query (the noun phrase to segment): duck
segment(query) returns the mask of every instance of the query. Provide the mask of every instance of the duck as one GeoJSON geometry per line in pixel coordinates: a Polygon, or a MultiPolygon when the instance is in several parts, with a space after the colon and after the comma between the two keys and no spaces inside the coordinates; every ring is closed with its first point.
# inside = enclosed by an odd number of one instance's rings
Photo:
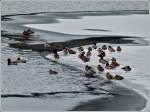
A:
{"type": "Polygon", "coordinates": [[[120,46],[117,46],[117,50],[116,48],[117,52],[121,52],[122,50],[120,46]]]}
{"type": "Polygon", "coordinates": [[[113,68],[120,66],[120,64],[115,61],[112,61],[111,66],[115,67],[113,68]]]}
{"type": "Polygon", "coordinates": [[[95,72],[96,73],[94,69],[87,65],[86,65],[85,69],[85,73],[84,71],[86,77],[94,77],[95,72]]]}
{"type": "Polygon", "coordinates": [[[120,65],[116,60],[116,58],[112,57],[112,59],[111,66],[116,67],[120,66],[120,65]]]}
{"type": "Polygon", "coordinates": [[[100,58],[99,61],[100,63],[104,64],[108,63],[108,61],[102,58],[100,58]]]}
{"type": "Polygon", "coordinates": [[[104,70],[104,68],[99,64],[98,66],[97,64],[97,69],[99,72],[103,72],[104,70]]]}
{"type": "Polygon", "coordinates": [[[65,46],[63,50],[64,54],[64,55],[68,55],[69,52],[68,51],[66,47],[65,46]]]}
{"type": "Polygon", "coordinates": [[[59,55],[58,54],[54,54],[54,58],[57,59],[59,59],[59,55]]]}
{"type": "Polygon", "coordinates": [[[97,47],[96,43],[93,43],[93,47],[92,45],[93,49],[97,49],[97,47]]]}
{"type": "Polygon", "coordinates": [[[92,47],[88,47],[88,51],[92,51],[92,47]]]}
{"type": "Polygon", "coordinates": [[[8,63],[6,64],[11,65],[18,65],[18,62],[16,61],[11,61],[11,59],[9,57],[7,60],[8,63]]]}
{"type": "Polygon", "coordinates": [[[115,67],[108,63],[107,62],[105,68],[108,69],[114,69],[115,67]]]}
{"type": "Polygon", "coordinates": [[[103,50],[107,50],[107,46],[105,45],[103,45],[102,48],[103,50]]]}
{"type": "Polygon", "coordinates": [[[110,52],[115,52],[115,50],[112,46],[108,46],[109,53],[110,52]]]}
{"type": "Polygon", "coordinates": [[[125,71],[131,71],[131,67],[130,66],[126,66],[121,68],[122,69],[125,71]]]}
{"type": "Polygon", "coordinates": [[[17,59],[17,63],[26,63],[26,60],[25,60],[18,58],[17,59]]]}
{"type": "Polygon", "coordinates": [[[28,34],[33,34],[35,32],[33,30],[29,29],[27,29],[26,32],[30,33],[28,34]]]}
{"type": "Polygon", "coordinates": [[[80,53],[84,52],[84,48],[80,46],[80,47],[77,48],[79,52],[80,53]]]}
{"type": "Polygon", "coordinates": [[[59,73],[53,70],[49,69],[49,74],[57,74],[59,73]]]}
{"type": "Polygon", "coordinates": [[[106,74],[106,78],[109,80],[115,79],[114,78],[110,72],[108,72],[106,74]]]}
{"type": "Polygon", "coordinates": [[[123,80],[124,78],[124,77],[119,75],[115,75],[114,79],[117,80],[123,80]]]}
{"type": "Polygon", "coordinates": [[[98,56],[102,58],[106,56],[106,54],[100,47],[98,50],[99,55],[98,56]]]}
{"type": "Polygon", "coordinates": [[[88,52],[86,54],[87,57],[90,57],[91,55],[91,51],[89,49],[88,52]]]}
{"type": "Polygon", "coordinates": [[[73,50],[69,48],[68,49],[69,54],[76,54],[76,51],[73,50]]]}
{"type": "Polygon", "coordinates": [[[82,52],[79,56],[80,59],[84,62],[89,62],[90,60],[90,58],[86,56],[85,57],[85,52],[82,52]]]}
{"type": "Polygon", "coordinates": [[[54,56],[55,59],[59,59],[58,49],[54,48],[53,50],[54,56]]]}

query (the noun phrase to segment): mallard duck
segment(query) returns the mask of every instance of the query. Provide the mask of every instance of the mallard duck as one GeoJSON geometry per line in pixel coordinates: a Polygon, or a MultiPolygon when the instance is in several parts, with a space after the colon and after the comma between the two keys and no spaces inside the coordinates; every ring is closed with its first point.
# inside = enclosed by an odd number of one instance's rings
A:
{"type": "Polygon", "coordinates": [[[80,46],[78,49],[79,53],[80,53],[84,52],[84,48],[80,46]]]}
{"type": "Polygon", "coordinates": [[[116,67],[120,66],[121,65],[116,62],[117,61],[112,61],[111,66],[115,68],[116,67]]]}
{"type": "Polygon", "coordinates": [[[94,68],[93,70],[90,66],[86,65],[85,70],[85,76],[88,77],[93,77],[96,72],[95,73],[94,68]]]}
{"type": "Polygon", "coordinates": [[[87,57],[90,57],[91,55],[91,51],[89,50],[86,54],[87,57]]]}
{"type": "Polygon", "coordinates": [[[103,50],[107,50],[107,46],[105,45],[103,45],[102,48],[103,50]]]}
{"type": "Polygon", "coordinates": [[[130,66],[126,66],[121,68],[122,69],[125,71],[131,71],[131,67],[130,66]]]}
{"type": "Polygon", "coordinates": [[[109,80],[115,79],[114,78],[110,72],[108,72],[106,74],[106,78],[109,80]]]}
{"type": "Polygon", "coordinates": [[[33,30],[29,29],[27,29],[26,32],[30,33],[28,34],[33,34],[35,32],[33,30]]]}
{"type": "Polygon", "coordinates": [[[7,59],[8,65],[17,65],[19,63],[16,61],[11,61],[11,59],[9,58],[7,59]]]}
{"type": "Polygon", "coordinates": [[[97,47],[96,43],[93,43],[93,47],[92,45],[93,49],[97,49],[97,47]]]}
{"type": "Polygon", "coordinates": [[[25,60],[18,58],[17,59],[17,63],[26,63],[26,60],[25,60]]]}
{"type": "Polygon", "coordinates": [[[92,47],[88,47],[88,51],[92,51],[92,47]]]}
{"type": "Polygon", "coordinates": [[[68,50],[69,54],[76,54],[76,51],[73,50],[69,48],[68,50]]]}
{"type": "Polygon", "coordinates": [[[116,50],[119,52],[123,51],[122,50],[120,46],[119,47],[118,45],[116,50]]]}
{"type": "Polygon", "coordinates": [[[119,75],[115,75],[114,79],[117,80],[123,80],[124,78],[124,77],[119,75]]]}
{"type": "Polygon", "coordinates": [[[104,69],[101,65],[97,65],[97,69],[99,72],[103,72],[104,70],[104,69]]]}
{"type": "Polygon", "coordinates": [[[80,54],[79,57],[82,61],[87,62],[91,61],[90,60],[90,58],[86,56],[85,57],[85,52],[84,52],[80,54]]]}
{"type": "Polygon", "coordinates": [[[108,46],[109,53],[110,52],[115,52],[115,50],[112,46],[108,46]]]}
{"type": "Polygon", "coordinates": [[[106,56],[105,52],[100,48],[99,47],[98,52],[100,54],[97,56],[102,58],[106,56]]]}
{"type": "Polygon", "coordinates": [[[115,67],[111,65],[108,63],[107,62],[105,68],[108,69],[114,69],[115,67]]]}
{"type": "Polygon", "coordinates": [[[98,60],[100,61],[99,62],[103,64],[109,63],[108,62],[108,61],[102,58],[98,60]]]}
{"type": "Polygon", "coordinates": [[[56,53],[55,55],[54,53],[54,58],[57,59],[59,59],[59,55],[56,53]]]}
{"type": "Polygon", "coordinates": [[[57,74],[59,73],[53,70],[49,69],[49,74],[57,74]]]}

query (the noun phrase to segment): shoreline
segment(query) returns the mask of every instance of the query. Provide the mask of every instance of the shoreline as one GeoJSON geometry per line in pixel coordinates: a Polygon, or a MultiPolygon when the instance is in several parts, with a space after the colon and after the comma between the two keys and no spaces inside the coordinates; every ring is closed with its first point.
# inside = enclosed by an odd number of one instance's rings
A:
{"type": "Polygon", "coordinates": [[[131,14],[129,13],[134,14],[132,13],[137,14],[149,14],[149,10],[113,10],[111,11],[78,11],[64,12],[36,12],[32,13],[18,14],[11,14],[1,15],[2,19],[2,21],[5,20],[5,17],[19,16],[24,15],[31,15],[44,14],[44,13],[47,14],[45,13],[50,14],[54,14],[52,13],[56,14],[59,13],[57,14],[62,13],[60,14],[65,13],[102,13],[102,12],[106,14],[107,12],[107,14],[111,14],[111,13],[120,15],[120,13],[124,13],[131,14]]]}

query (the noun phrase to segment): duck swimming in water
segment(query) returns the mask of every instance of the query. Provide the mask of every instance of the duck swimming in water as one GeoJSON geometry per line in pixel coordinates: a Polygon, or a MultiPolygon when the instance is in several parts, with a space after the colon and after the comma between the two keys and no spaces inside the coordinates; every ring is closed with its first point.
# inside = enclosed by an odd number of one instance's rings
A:
{"type": "Polygon", "coordinates": [[[122,69],[125,71],[131,71],[131,67],[130,66],[126,66],[121,68],[122,69]]]}
{"type": "Polygon", "coordinates": [[[17,59],[17,63],[26,63],[26,60],[25,60],[18,58],[17,59]]]}
{"type": "Polygon", "coordinates": [[[11,61],[11,59],[9,57],[7,60],[7,64],[10,65],[18,65],[18,62],[16,61],[11,61]]]}
{"type": "Polygon", "coordinates": [[[49,69],[49,74],[57,74],[59,73],[53,70],[49,69]]]}

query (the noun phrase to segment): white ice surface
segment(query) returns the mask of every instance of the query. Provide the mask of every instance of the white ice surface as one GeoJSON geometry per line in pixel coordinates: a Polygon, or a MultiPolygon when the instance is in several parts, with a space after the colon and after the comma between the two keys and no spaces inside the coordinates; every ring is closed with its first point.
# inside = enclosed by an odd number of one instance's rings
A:
{"type": "Polygon", "coordinates": [[[134,14],[136,15],[126,15],[114,16],[116,15],[110,16],[85,16],[80,19],[57,19],[61,22],[57,23],[49,24],[50,23],[42,24],[25,24],[24,26],[47,31],[51,31],[56,32],[68,34],[79,35],[79,34],[82,35],[120,35],[135,36],[148,37],[149,33],[149,22],[150,16],[148,15],[138,15],[134,14]],[[86,30],[84,29],[103,30],[111,30],[109,31],[96,31],[86,30]]]}

